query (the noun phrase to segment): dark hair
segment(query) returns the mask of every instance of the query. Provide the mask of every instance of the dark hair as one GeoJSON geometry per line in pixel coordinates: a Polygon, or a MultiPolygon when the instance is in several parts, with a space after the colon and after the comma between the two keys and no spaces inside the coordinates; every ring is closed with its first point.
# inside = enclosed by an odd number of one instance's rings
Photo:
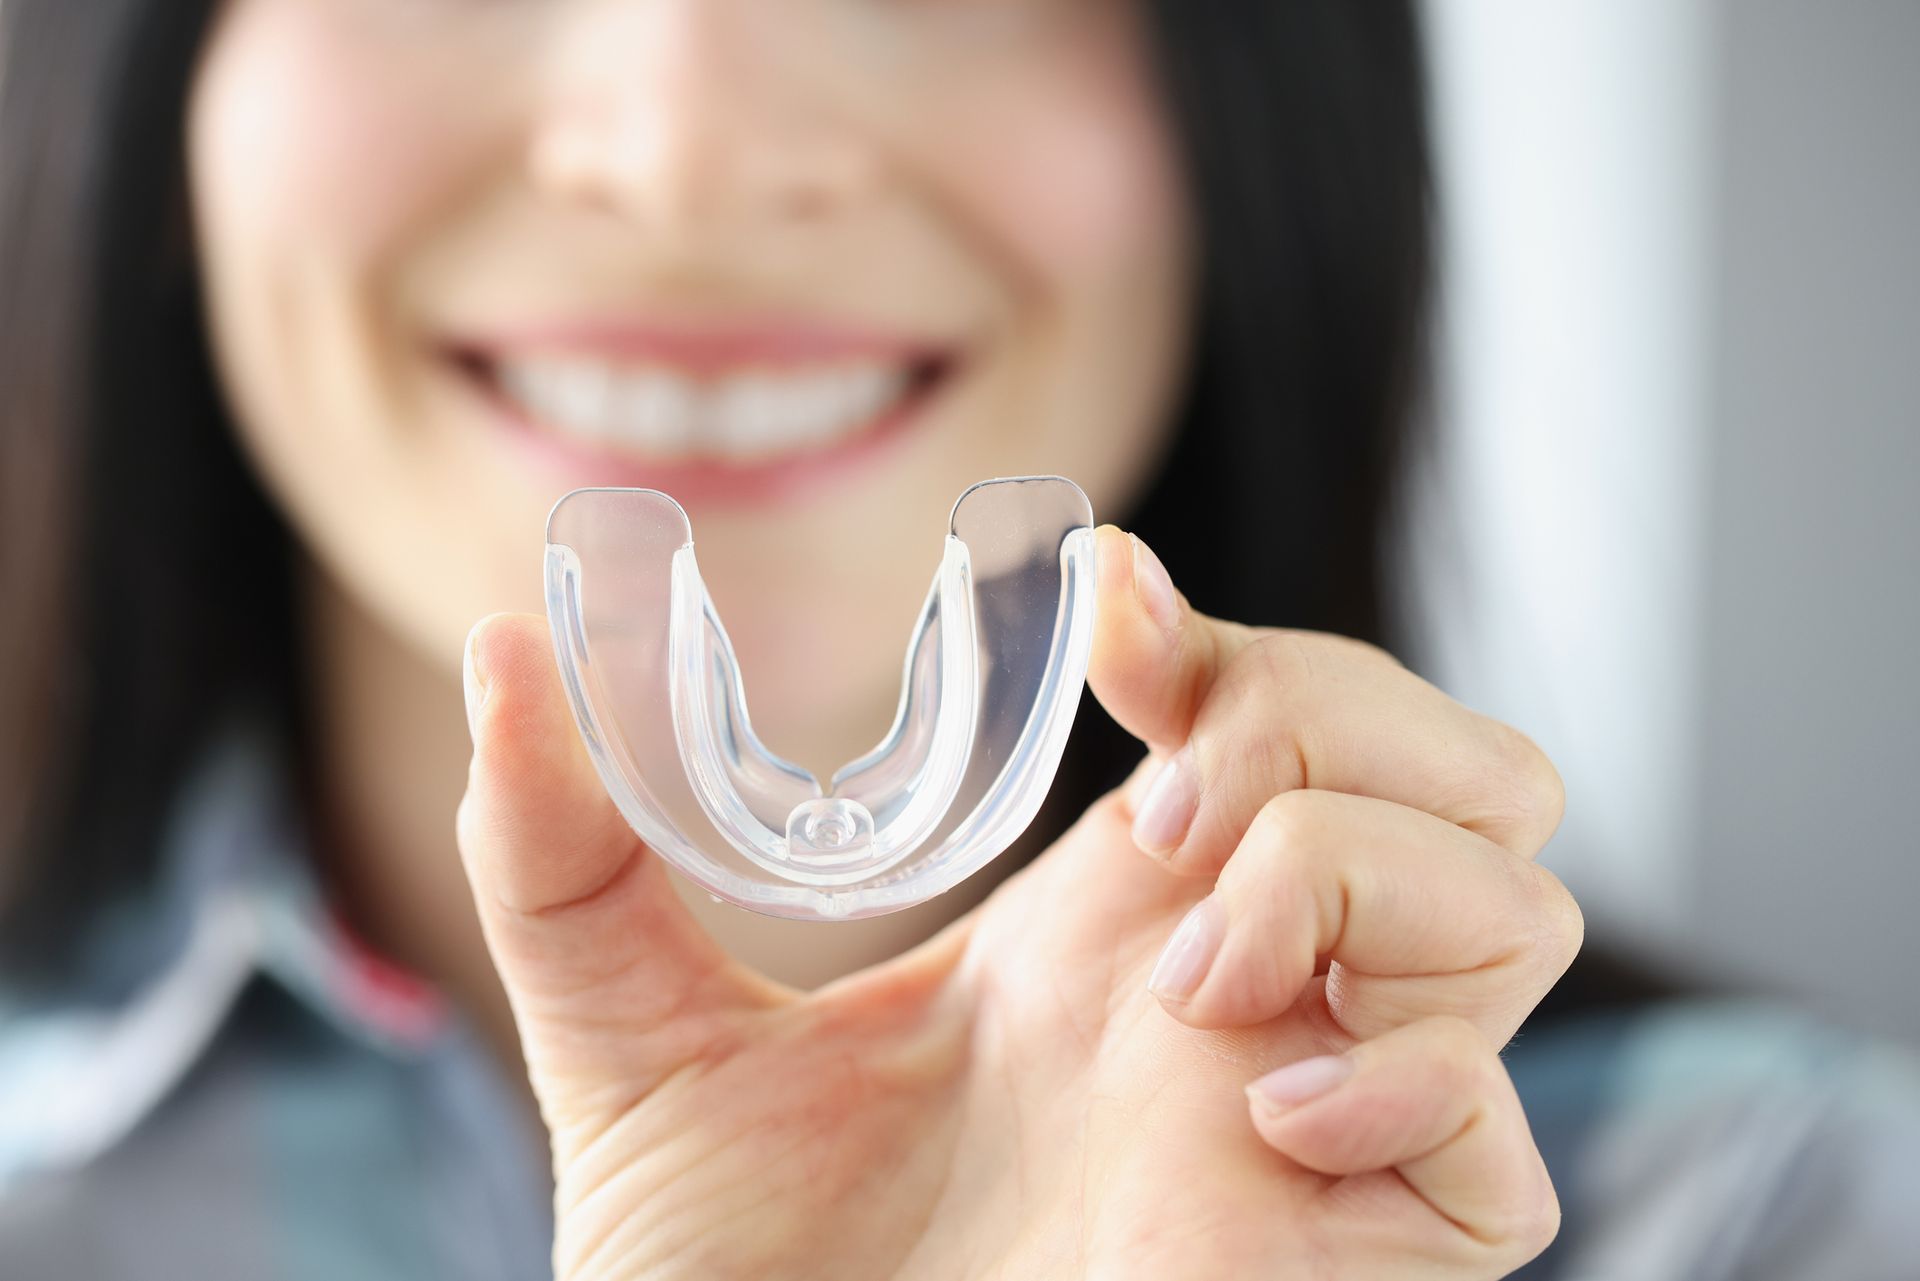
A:
{"type": "MultiPolygon", "coordinates": [[[[275,715],[299,758],[303,700],[291,595],[292,540],[242,463],[222,408],[202,323],[184,192],[183,112],[211,0],[2,0],[0,10],[0,599],[0,893],[0,960],[21,974],[51,971],[97,909],[150,877],[168,801],[219,713],[245,697],[275,715]]],[[[1162,553],[1199,607],[1245,620],[1315,627],[1379,640],[1385,624],[1382,555],[1389,492],[1419,381],[1430,270],[1429,185],[1422,62],[1411,0],[1141,0],[1155,33],[1167,100],[1184,153],[1203,258],[1190,384],[1170,461],[1130,522],[1162,553]]],[[[1138,750],[1089,705],[1060,798],[1076,810],[1112,780],[1138,750]]]]}

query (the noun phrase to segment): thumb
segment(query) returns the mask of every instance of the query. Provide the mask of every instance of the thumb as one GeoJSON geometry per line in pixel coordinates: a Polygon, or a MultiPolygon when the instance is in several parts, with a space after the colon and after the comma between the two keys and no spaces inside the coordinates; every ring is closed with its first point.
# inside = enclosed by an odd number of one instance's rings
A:
{"type": "Polygon", "coordinates": [[[1254,629],[1209,617],[1191,608],[1151,549],[1137,537],[1110,525],[1097,530],[1097,618],[1088,674],[1089,686],[1120,726],[1158,751],[1169,754],[1185,743],[1202,704],[1227,661],[1254,637],[1254,629]]]}
{"type": "Polygon", "coordinates": [[[629,1105],[660,1079],[724,1040],[742,1015],[780,1001],[779,989],[734,961],[698,927],[674,893],[661,862],[634,834],[600,784],[565,702],[545,620],[537,615],[494,615],[475,626],[465,648],[465,685],[474,754],[457,824],[459,845],[488,944],[514,1011],[534,1086],[551,1125],[581,1097],[614,1097],[629,1105]]]}

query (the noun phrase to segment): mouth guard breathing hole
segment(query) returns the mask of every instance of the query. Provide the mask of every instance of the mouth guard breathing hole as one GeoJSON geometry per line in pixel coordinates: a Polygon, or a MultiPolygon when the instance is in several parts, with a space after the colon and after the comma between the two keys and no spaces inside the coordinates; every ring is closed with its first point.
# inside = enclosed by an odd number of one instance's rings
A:
{"type": "Polygon", "coordinates": [[[892,726],[875,749],[839,769],[824,786],[808,771],[770,752],[754,733],[733,648],[698,572],[689,518],[672,497],[648,489],[583,489],[564,496],[548,518],[545,572],[547,611],[568,699],[599,776],[629,824],[651,848],[714,896],[764,914],[805,919],[852,919],[904,909],[950,889],[1000,854],[1033,820],[1054,777],[1084,687],[1094,614],[1094,543],[1091,506],[1077,485],[1056,476],[983,481],[964,492],[954,506],[939,566],[909,641],[900,700],[892,726]]]}

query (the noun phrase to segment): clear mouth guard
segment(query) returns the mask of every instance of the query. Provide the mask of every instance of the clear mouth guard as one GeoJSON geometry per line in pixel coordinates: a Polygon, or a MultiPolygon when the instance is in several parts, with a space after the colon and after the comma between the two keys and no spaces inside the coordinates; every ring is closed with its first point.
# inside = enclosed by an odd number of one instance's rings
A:
{"type": "Polygon", "coordinates": [[[808,771],[772,753],[754,734],[733,647],[699,574],[689,518],[672,497],[647,489],[584,489],[563,497],[548,519],[545,580],[549,621],[571,707],[601,778],[629,824],[650,847],[713,895],[758,912],[794,918],[847,919],[901,910],[953,887],[1005,850],[1033,820],[1054,777],[1084,685],[1094,619],[1094,541],[1090,503],[1078,486],[1057,476],[982,481],[956,501],[933,584],[909,639],[900,702],[891,728],[874,750],[839,769],[824,786],[808,771]]]}

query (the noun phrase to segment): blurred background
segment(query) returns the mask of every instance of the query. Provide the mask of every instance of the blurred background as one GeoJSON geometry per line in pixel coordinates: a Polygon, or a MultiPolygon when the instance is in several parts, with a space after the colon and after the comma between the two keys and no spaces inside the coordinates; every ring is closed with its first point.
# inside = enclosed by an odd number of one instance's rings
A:
{"type": "Polygon", "coordinates": [[[1591,925],[1667,966],[1798,994],[1833,1019],[1920,1044],[1920,819],[1920,679],[1913,650],[1920,623],[1920,2],[1883,0],[1426,0],[1446,222],[1437,459],[1422,471],[1408,538],[1410,594],[1426,640],[1422,665],[1464,701],[1528,728],[1560,765],[1570,791],[1566,823],[1547,856],[1585,905],[1591,925]]]}

